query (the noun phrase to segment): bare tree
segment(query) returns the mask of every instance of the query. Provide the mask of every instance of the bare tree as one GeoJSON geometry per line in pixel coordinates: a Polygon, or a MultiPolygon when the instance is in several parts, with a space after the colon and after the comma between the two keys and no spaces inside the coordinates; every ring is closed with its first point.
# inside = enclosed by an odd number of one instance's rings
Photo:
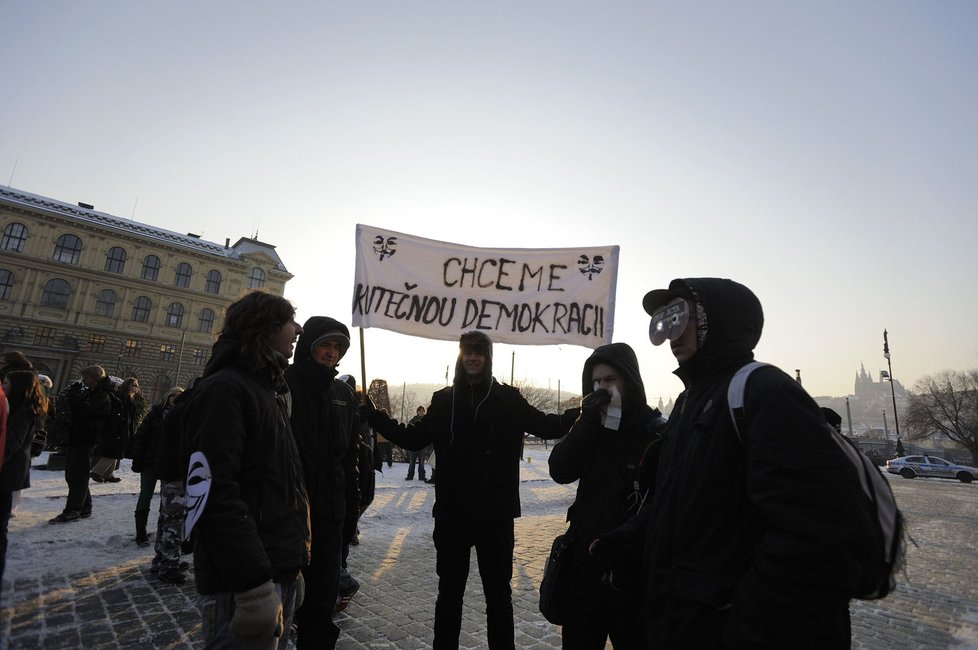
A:
{"type": "Polygon", "coordinates": [[[579,403],[580,396],[574,395],[564,392],[560,394],[560,402],[558,405],[558,395],[557,391],[551,389],[534,386],[525,381],[516,381],[513,385],[520,391],[523,396],[531,405],[540,410],[547,413],[562,413],[565,409],[575,406],[579,403]],[[568,401],[572,402],[572,406],[566,406],[568,401]]]}
{"type": "Polygon", "coordinates": [[[972,454],[972,465],[978,465],[978,368],[963,372],[945,371],[923,378],[916,383],[914,391],[909,397],[905,418],[908,439],[917,440],[936,436],[946,438],[959,443],[972,454]]]}

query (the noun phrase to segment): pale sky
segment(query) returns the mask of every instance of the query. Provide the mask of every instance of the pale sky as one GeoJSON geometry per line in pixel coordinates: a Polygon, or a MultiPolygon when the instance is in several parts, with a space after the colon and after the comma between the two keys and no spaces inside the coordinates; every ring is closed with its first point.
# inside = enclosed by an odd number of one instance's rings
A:
{"type": "MultiPolygon", "coordinates": [[[[275,246],[294,278],[285,289],[302,319],[321,313],[350,322],[354,272],[354,227],[358,222],[470,246],[537,248],[621,245],[614,339],[637,349],[650,401],[680,392],[670,351],[650,345],[641,296],[677,277],[721,275],[752,287],[765,308],[766,324],[756,357],[801,375],[812,395],[849,395],[861,363],[875,376],[883,368],[882,330],[889,330],[894,376],[909,387],[926,374],[978,367],[975,243],[978,236],[978,2],[960,0],[676,2],[326,2],[52,1],[0,0],[4,36],[0,41],[0,184],[183,232],[220,243],[255,234],[275,246]]],[[[366,329],[368,379],[438,383],[455,359],[456,345],[366,329]]],[[[579,346],[496,346],[496,377],[508,381],[515,349],[515,378],[579,393],[581,365],[591,351],[579,346]]],[[[359,359],[348,355],[340,369],[359,376],[359,359]]]]}

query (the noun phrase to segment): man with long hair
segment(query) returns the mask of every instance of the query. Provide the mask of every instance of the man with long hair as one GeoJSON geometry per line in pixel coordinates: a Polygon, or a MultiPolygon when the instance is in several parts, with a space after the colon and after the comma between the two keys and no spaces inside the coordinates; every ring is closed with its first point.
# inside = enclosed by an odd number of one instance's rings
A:
{"type": "Polygon", "coordinates": [[[200,598],[206,647],[287,647],[292,615],[303,590],[299,571],[308,563],[310,544],[308,503],[299,456],[291,430],[284,395],[288,391],[283,375],[301,327],[294,321],[295,309],[287,299],[264,292],[251,292],[228,307],[224,325],[200,382],[187,392],[179,418],[184,437],[183,449],[189,457],[185,532],[194,536],[194,565],[196,585],[200,598]]]}

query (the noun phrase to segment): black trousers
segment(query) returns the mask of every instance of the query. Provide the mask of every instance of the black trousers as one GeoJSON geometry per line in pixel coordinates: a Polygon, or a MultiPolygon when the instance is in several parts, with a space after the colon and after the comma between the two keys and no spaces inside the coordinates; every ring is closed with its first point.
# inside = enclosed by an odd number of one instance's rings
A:
{"type": "Polygon", "coordinates": [[[471,548],[476,550],[478,566],[486,601],[488,647],[492,650],[514,650],[514,621],[511,586],[514,545],[514,519],[490,522],[459,522],[436,518],[433,535],[436,551],[436,571],[439,578],[435,617],[433,650],[457,650],[461,627],[464,591],[468,578],[471,548]]]}
{"type": "MultiPolygon", "coordinates": [[[[570,570],[567,593],[568,612],[566,621],[561,630],[563,650],[604,650],[609,637],[615,650],[644,650],[646,645],[639,617],[639,604],[640,596],[638,584],[630,585],[626,592],[613,588],[603,580],[604,572],[597,563],[579,556],[587,551],[583,540],[578,540],[570,570]]],[[[635,566],[634,570],[637,574],[641,567],[635,566]]],[[[633,576],[619,576],[629,578],[633,576]]]]}
{"type": "Polygon", "coordinates": [[[302,604],[296,612],[295,617],[297,628],[297,647],[320,650],[334,648],[340,632],[339,627],[332,621],[338,593],[340,570],[342,555],[342,527],[335,529],[314,529],[310,565],[302,569],[305,586],[305,596],[302,604]]]}
{"type": "Polygon", "coordinates": [[[65,461],[65,479],[68,486],[68,494],[65,510],[71,511],[90,512],[92,508],[92,501],[89,488],[91,465],[91,445],[77,444],[71,444],[66,448],[65,461]]]}

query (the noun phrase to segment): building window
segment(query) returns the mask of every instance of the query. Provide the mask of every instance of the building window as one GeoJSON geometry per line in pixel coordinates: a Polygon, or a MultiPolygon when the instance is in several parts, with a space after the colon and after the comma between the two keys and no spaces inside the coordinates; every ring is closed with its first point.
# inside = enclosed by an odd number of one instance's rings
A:
{"type": "Polygon", "coordinates": [[[176,268],[174,280],[174,286],[186,288],[189,287],[192,271],[191,265],[183,261],[182,263],[178,264],[176,268]]]}
{"type": "Polygon", "coordinates": [[[161,265],[160,258],[155,255],[147,255],[144,259],[141,274],[141,279],[152,281],[157,281],[161,265]]]}
{"type": "Polygon", "coordinates": [[[134,302],[131,321],[147,323],[149,320],[152,304],[149,298],[145,296],[139,296],[134,302]]]}
{"type": "Polygon", "coordinates": [[[165,344],[160,346],[160,360],[166,362],[170,362],[174,360],[176,354],[176,350],[175,345],[165,344]]]}
{"type": "Polygon", "coordinates": [[[99,335],[93,334],[89,336],[88,345],[88,351],[96,353],[103,353],[107,338],[105,335],[99,335]]]}
{"type": "Polygon", "coordinates": [[[261,268],[255,267],[251,269],[251,270],[248,276],[249,284],[249,289],[263,289],[265,282],[265,273],[261,268]]]}
{"type": "Polygon", "coordinates": [[[53,260],[64,263],[77,265],[79,261],[82,245],[80,238],[72,234],[64,234],[57,239],[53,257],[53,260]]]}
{"type": "Polygon", "coordinates": [[[103,289],[96,294],[95,313],[98,315],[110,317],[113,316],[117,298],[115,292],[109,289],[103,289]]]}
{"type": "Polygon", "coordinates": [[[12,272],[6,269],[0,269],[0,300],[9,301],[14,282],[14,277],[12,272]]]}
{"type": "Polygon", "coordinates": [[[193,365],[201,366],[206,364],[208,355],[206,350],[202,349],[194,349],[192,355],[193,353],[193,365]]]}
{"type": "Polygon", "coordinates": [[[219,294],[220,292],[222,277],[220,272],[216,270],[211,270],[206,273],[205,288],[205,292],[213,294],[219,294]]]}
{"type": "Polygon", "coordinates": [[[123,352],[126,357],[139,357],[141,346],[139,341],[135,339],[125,339],[123,348],[123,352]]]}
{"type": "Polygon", "coordinates": [[[14,222],[7,225],[4,229],[2,237],[0,240],[0,250],[16,252],[23,252],[24,247],[27,239],[28,231],[24,224],[14,222]]]}
{"type": "Polygon", "coordinates": [[[197,328],[197,332],[207,333],[211,333],[213,328],[215,317],[214,311],[208,308],[204,308],[200,312],[197,328]]]}
{"type": "Polygon", "coordinates": [[[165,326],[169,327],[180,328],[182,325],[182,320],[184,313],[184,308],[182,304],[174,302],[170,304],[167,309],[165,326]]]}
{"type": "Polygon", "coordinates": [[[48,327],[39,327],[35,333],[33,344],[36,346],[52,347],[54,343],[56,335],[56,329],[48,327]]]}
{"type": "Polygon", "coordinates": [[[127,254],[124,248],[115,246],[110,248],[107,254],[105,266],[105,271],[113,273],[122,274],[124,271],[125,263],[127,259],[127,254]]]}
{"type": "Polygon", "coordinates": [[[40,305],[47,307],[67,308],[71,292],[71,287],[69,283],[63,279],[55,278],[45,283],[42,293],[40,305]]]}

